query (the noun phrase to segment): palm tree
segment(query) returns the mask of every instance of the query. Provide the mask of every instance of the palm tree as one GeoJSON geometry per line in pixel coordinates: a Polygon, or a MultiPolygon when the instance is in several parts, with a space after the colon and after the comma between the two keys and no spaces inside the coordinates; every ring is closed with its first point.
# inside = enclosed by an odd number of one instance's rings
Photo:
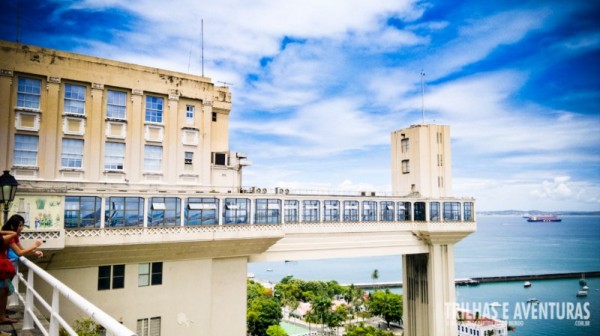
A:
{"type": "Polygon", "coordinates": [[[379,277],[379,271],[376,269],[374,269],[371,275],[371,279],[373,280],[373,288],[375,288],[375,282],[379,277]]]}

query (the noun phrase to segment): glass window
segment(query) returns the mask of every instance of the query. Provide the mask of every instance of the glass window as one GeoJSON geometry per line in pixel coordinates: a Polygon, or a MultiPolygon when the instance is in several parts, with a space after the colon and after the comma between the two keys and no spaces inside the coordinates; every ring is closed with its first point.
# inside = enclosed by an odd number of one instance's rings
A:
{"type": "Polygon", "coordinates": [[[317,200],[304,200],[303,203],[303,222],[320,222],[320,215],[319,210],[320,202],[317,200]]]}
{"type": "Polygon", "coordinates": [[[362,203],[363,207],[362,214],[362,221],[376,221],[377,207],[377,203],[374,201],[363,201],[362,203]]]}
{"type": "Polygon", "coordinates": [[[357,201],[344,201],[344,222],[358,222],[359,220],[359,202],[357,201]]]}
{"type": "Polygon", "coordinates": [[[410,171],[410,167],[409,160],[402,160],[402,173],[409,173],[410,171]]]}
{"type": "Polygon", "coordinates": [[[147,286],[162,285],[162,271],[163,267],[162,262],[155,262],[153,263],[147,263],[139,264],[138,269],[138,286],[141,287],[147,286]]]}
{"type": "Polygon", "coordinates": [[[277,199],[255,199],[255,224],[270,224],[281,223],[281,201],[277,199]]]}
{"type": "Polygon", "coordinates": [[[398,205],[397,212],[397,220],[400,221],[410,221],[411,219],[411,203],[409,202],[398,202],[397,205],[398,205]]]}
{"type": "Polygon", "coordinates": [[[474,220],[473,215],[473,202],[466,202],[463,204],[464,210],[464,221],[472,221],[474,220]]]}
{"type": "Polygon", "coordinates": [[[162,164],[162,146],[144,145],[144,170],[147,172],[160,172],[162,164]]]}
{"type": "Polygon", "coordinates": [[[158,123],[162,123],[163,119],[163,98],[150,96],[146,96],[146,108],[145,121],[150,122],[158,123]]]}
{"type": "Polygon", "coordinates": [[[39,110],[40,108],[41,85],[41,81],[36,79],[25,78],[20,77],[18,81],[17,98],[17,107],[31,108],[39,110]]]}
{"type": "Polygon", "coordinates": [[[430,205],[430,221],[439,222],[440,220],[440,203],[438,202],[431,202],[430,205]]]}
{"type": "Polygon", "coordinates": [[[193,164],[193,152],[184,152],[184,164],[189,165],[193,164]]]}
{"type": "Polygon", "coordinates": [[[125,147],[125,143],[110,142],[106,142],[105,147],[105,169],[114,170],[124,170],[125,147]]]}
{"type": "Polygon", "coordinates": [[[69,113],[83,115],[85,114],[85,104],[86,88],[83,86],[69,84],[65,84],[64,103],[64,112],[69,113]]]}
{"type": "Polygon", "coordinates": [[[250,203],[249,199],[241,198],[226,198],[224,202],[223,214],[224,224],[249,224],[249,216],[250,203]]]}
{"type": "Polygon", "coordinates": [[[62,168],[82,168],[83,150],[83,140],[79,139],[69,139],[63,138],[62,142],[62,146],[61,163],[62,168]]]}
{"type": "Polygon", "coordinates": [[[217,218],[219,200],[216,198],[188,198],[186,202],[187,202],[184,212],[184,225],[203,225],[218,224],[218,216],[217,218]]]}
{"type": "Polygon", "coordinates": [[[401,152],[403,153],[407,153],[409,150],[409,139],[407,138],[405,138],[401,140],[401,152]]]}
{"type": "Polygon", "coordinates": [[[126,92],[108,90],[107,94],[107,98],[106,117],[116,119],[126,119],[126,102],[127,96],[126,92]]]}
{"type": "Polygon", "coordinates": [[[443,205],[444,217],[444,221],[460,221],[460,203],[458,202],[444,202],[443,205]]]}
{"type": "Polygon", "coordinates": [[[143,226],[144,206],[144,199],[140,197],[109,197],[105,199],[105,227],[120,227],[143,226]]]}
{"type": "Polygon", "coordinates": [[[195,115],[195,106],[191,105],[186,105],[186,122],[189,124],[193,124],[195,115]]]}
{"type": "Polygon", "coordinates": [[[101,204],[101,197],[83,196],[65,196],[65,206],[64,223],[66,229],[77,228],[100,228],[101,204]]]}
{"type": "Polygon", "coordinates": [[[425,202],[415,202],[414,205],[414,220],[417,221],[426,221],[426,213],[425,215],[426,206],[425,202]]]}
{"type": "Polygon", "coordinates": [[[38,142],[38,136],[15,134],[15,142],[13,164],[20,166],[37,166],[38,142]]]}
{"type": "Polygon", "coordinates": [[[298,210],[299,202],[296,200],[285,200],[284,210],[285,222],[288,223],[295,223],[299,222],[298,210]]]}
{"type": "Polygon", "coordinates": [[[388,222],[394,221],[394,202],[390,201],[379,202],[381,207],[380,214],[380,221],[390,221],[388,222]]]}
{"type": "Polygon", "coordinates": [[[124,288],[125,274],[125,265],[121,264],[122,265],[115,265],[99,266],[98,271],[98,290],[104,290],[124,288]]]}
{"type": "Polygon", "coordinates": [[[161,326],[161,317],[155,317],[151,318],[137,319],[137,325],[136,334],[139,336],[160,336],[161,326]]]}
{"type": "Polygon", "coordinates": [[[176,197],[152,197],[150,200],[150,204],[148,214],[148,226],[179,226],[181,217],[181,200],[176,197]]]}
{"type": "Polygon", "coordinates": [[[323,221],[326,222],[339,222],[340,211],[339,206],[339,201],[335,200],[326,200],[322,203],[324,204],[324,216],[323,221]]]}

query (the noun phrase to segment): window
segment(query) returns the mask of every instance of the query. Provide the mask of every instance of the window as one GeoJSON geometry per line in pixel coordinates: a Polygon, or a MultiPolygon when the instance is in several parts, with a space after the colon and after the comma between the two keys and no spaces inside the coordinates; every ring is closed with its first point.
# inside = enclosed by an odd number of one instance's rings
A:
{"type": "Polygon", "coordinates": [[[38,142],[38,136],[27,135],[23,135],[17,134],[15,137],[15,142],[13,164],[20,166],[37,166],[38,142]]]}
{"type": "Polygon", "coordinates": [[[401,140],[401,152],[404,153],[408,153],[409,149],[409,139],[407,138],[405,138],[401,140]]]}
{"type": "Polygon", "coordinates": [[[40,108],[41,84],[41,81],[36,79],[26,78],[19,78],[18,82],[17,97],[17,107],[36,109],[39,110],[40,108]]]}
{"type": "Polygon", "coordinates": [[[62,140],[62,145],[61,164],[62,168],[82,168],[83,150],[83,140],[77,139],[66,139],[66,138],[62,140]]]}
{"type": "Polygon", "coordinates": [[[212,122],[217,122],[217,114],[216,112],[212,112],[212,122]]]}
{"type": "Polygon", "coordinates": [[[443,155],[441,154],[437,154],[437,165],[440,167],[444,166],[443,165],[443,155]]]}
{"type": "Polygon", "coordinates": [[[402,174],[403,172],[405,174],[410,173],[410,169],[409,160],[402,160],[402,174]]]}
{"type": "Polygon", "coordinates": [[[359,220],[359,202],[357,201],[344,201],[344,222],[358,222],[359,220]]]}
{"type": "Polygon", "coordinates": [[[163,119],[163,98],[150,96],[146,96],[146,104],[145,121],[150,122],[158,123],[162,123],[163,119]]]}
{"type": "Polygon", "coordinates": [[[380,221],[394,221],[394,202],[389,201],[385,201],[380,203],[381,208],[380,213],[380,221]]]}
{"type": "Polygon", "coordinates": [[[409,202],[398,202],[397,205],[398,205],[397,210],[397,220],[400,221],[410,221],[411,219],[411,203],[409,202]]]}
{"type": "Polygon", "coordinates": [[[320,222],[320,215],[319,210],[320,202],[317,200],[304,200],[303,203],[303,222],[320,222]]]}
{"type": "Polygon", "coordinates": [[[176,197],[154,197],[150,199],[150,207],[148,215],[148,226],[176,226],[180,225],[181,213],[181,200],[176,197]]]}
{"type": "Polygon", "coordinates": [[[248,224],[249,220],[248,216],[250,207],[250,200],[243,198],[226,198],[224,202],[225,206],[223,210],[223,216],[225,224],[248,224]]]}
{"type": "Polygon", "coordinates": [[[438,176],[438,186],[439,188],[443,188],[444,187],[443,182],[443,178],[442,176],[438,176]]]}
{"type": "Polygon", "coordinates": [[[184,164],[189,165],[193,164],[193,152],[185,152],[184,155],[184,164]]]}
{"type": "Polygon", "coordinates": [[[138,271],[138,286],[141,287],[147,286],[162,285],[162,278],[163,262],[155,262],[153,263],[147,263],[139,264],[138,271]]]}
{"type": "Polygon", "coordinates": [[[213,164],[216,165],[226,166],[227,157],[225,153],[213,153],[213,164]]]}
{"type": "Polygon", "coordinates": [[[126,119],[126,103],[127,93],[119,91],[108,90],[107,94],[107,98],[106,117],[116,119],[126,119]]]}
{"type": "Polygon", "coordinates": [[[218,216],[217,218],[219,200],[216,198],[187,198],[187,205],[184,211],[184,225],[203,225],[218,224],[218,216]]]}
{"type": "Polygon", "coordinates": [[[466,202],[463,204],[464,210],[464,220],[467,221],[472,221],[474,220],[473,215],[473,202],[466,202]]]}
{"type": "Polygon", "coordinates": [[[323,221],[326,222],[339,222],[339,201],[335,200],[326,200],[322,203],[324,203],[324,216],[323,221]]]}
{"type": "Polygon", "coordinates": [[[144,170],[148,172],[160,172],[162,164],[162,146],[144,145],[144,170]]]}
{"type": "Polygon", "coordinates": [[[98,271],[98,290],[104,290],[117,289],[124,288],[125,272],[125,265],[109,265],[107,266],[99,266],[98,271]]]}
{"type": "Polygon", "coordinates": [[[438,202],[431,202],[430,205],[430,221],[440,221],[440,203],[438,202]]]}
{"type": "Polygon", "coordinates": [[[65,228],[100,228],[101,203],[101,198],[89,196],[65,196],[65,209],[64,220],[65,228]]]}
{"type": "Polygon", "coordinates": [[[105,199],[105,227],[124,227],[141,226],[143,225],[144,207],[144,199],[140,197],[109,197],[105,199]]]}
{"type": "Polygon", "coordinates": [[[65,84],[64,103],[64,112],[73,114],[84,115],[85,113],[85,104],[86,88],[83,86],[69,84],[65,84]]]}
{"type": "Polygon", "coordinates": [[[288,223],[297,223],[299,220],[298,212],[298,208],[299,202],[296,200],[285,200],[284,210],[285,222],[288,223]]]}
{"type": "Polygon", "coordinates": [[[137,319],[137,327],[136,334],[139,336],[160,336],[161,326],[161,317],[152,317],[154,318],[137,319]]]}
{"type": "Polygon", "coordinates": [[[255,199],[255,224],[272,224],[281,223],[281,201],[277,199],[255,199]]]}
{"type": "Polygon", "coordinates": [[[105,147],[105,169],[112,170],[124,170],[125,147],[125,143],[110,142],[106,142],[105,147]]]}
{"type": "Polygon", "coordinates": [[[192,124],[194,123],[195,111],[195,106],[191,105],[186,105],[186,121],[188,124],[192,124]]]}
{"type": "Polygon", "coordinates": [[[424,221],[426,220],[426,216],[425,212],[426,206],[425,202],[415,202],[414,205],[414,220],[417,221],[424,221]]]}
{"type": "Polygon", "coordinates": [[[362,204],[363,204],[362,217],[362,221],[376,221],[377,205],[378,204],[374,201],[363,201],[362,204]]]}
{"type": "Polygon", "coordinates": [[[460,221],[460,203],[458,202],[444,202],[443,205],[444,217],[444,221],[460,221]]]}

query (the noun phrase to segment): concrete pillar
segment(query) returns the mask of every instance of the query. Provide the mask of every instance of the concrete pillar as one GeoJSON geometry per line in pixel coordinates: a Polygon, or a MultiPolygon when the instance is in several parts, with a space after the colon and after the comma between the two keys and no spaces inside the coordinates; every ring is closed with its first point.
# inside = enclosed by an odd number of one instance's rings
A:
{"type": "Polygon", "coordinates": [[[86,104],[87,125],[86,130],[89,134],[84,142],[86,151],[84,155],[90,153],[89,158],[89,164],[86,165],[86,176],[92,181],[101,181],[103,176],[105,161],[104,163],[105,123],[105,119],[103,113],[104,85],[94,83],[91,89],[91,102],[86,104]]]}
{"type": "Polygon", "coordinates": [[[404,336],[448,336],[455,335],[456,327],[456,319],[452,308],[456,300],[454,282],[454,263],[453,244],[442,244],[432,243],[429,254],[403,255],[403,283],[406,284],[404,290],[404,336]]]}
{"type": "MultiPolygon", "coordinates": [[[[16,105],[13,100],[14,95],[13,91],[13,70],[0,69],[0,96],[4,98],[0,100],[0,148],[6,149],[10,148],[9,144],[14,136],[14,106],[16,105]]],[[[10,169],[9,162],[9,155],[12,155],[8,149],[6,152],[0,154],[0,169],[10,169]]],[[[14,81],[17,82],[16,77],[14,81]]]]}
{"type": "Polygon", "coordinates": [[[211,336],[232,335],[246,335],[246,317],[247,283],[247,257],[239,257],[233,258],[213,259],[211,271],[210,312],[210,316],[209,327],[207,335],[211,336]]]}

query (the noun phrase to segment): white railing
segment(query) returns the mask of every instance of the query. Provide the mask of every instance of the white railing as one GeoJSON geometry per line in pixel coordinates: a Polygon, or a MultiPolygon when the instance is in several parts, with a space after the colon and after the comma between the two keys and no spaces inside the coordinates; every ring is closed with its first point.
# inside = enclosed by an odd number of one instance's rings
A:
{"type": "Polygon", "coordinates": [[[122,336],[136,336],[136,333],[132,331],[71,289],[35,264],[24,257],[20,257],[20,262],[28,268],[28,274],[26,280],[20,272],[15,279],[15,288],[18,289],[20,284],[25,285],[25,298],[16,289],[15,294],[24,307],[23,330],[30,330],[34,329],[34,324],[41,333],[46,336],[58,336],[60,327],[64,328],[70,335],[77,336],[77,334],[73,329],[59,314],[59,303],[61,298],[81,309],[83,313],[100,325],[107,331],[107,335],[122,336]],[[52,300],[51,304],[47,303],[41,295],[34,289],[34,275],[48,284],[52,289],[52,300]],[[50,321],[48,331],[34,312],[34,297],[36,302],[43,306],[50,316],[50,321]]]}

